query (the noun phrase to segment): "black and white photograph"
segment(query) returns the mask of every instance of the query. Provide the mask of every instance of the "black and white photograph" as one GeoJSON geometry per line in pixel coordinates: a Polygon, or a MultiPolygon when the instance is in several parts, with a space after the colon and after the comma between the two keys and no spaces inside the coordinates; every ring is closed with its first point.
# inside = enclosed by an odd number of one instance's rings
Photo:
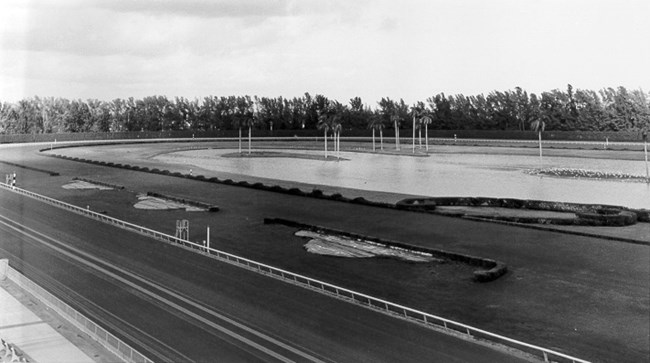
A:
{"type": "Polygon", "coordinates": [[[459,362],[650,363],[650,173],[648,149],[650,126],[650,1],[635,0],[1,0],[0,5],[0,363],[130,363],[295,362],[344,363],[459,362]]]}

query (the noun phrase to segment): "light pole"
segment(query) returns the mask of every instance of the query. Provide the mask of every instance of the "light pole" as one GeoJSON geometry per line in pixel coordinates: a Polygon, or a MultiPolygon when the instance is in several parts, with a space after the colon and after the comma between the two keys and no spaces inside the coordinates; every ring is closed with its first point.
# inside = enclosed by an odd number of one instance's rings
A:
{"type": "Polygon", "coordinates": [[[650,184],[650,172],[648,164],[648,157],[647,138],[647,131],[643,129],[642,136],[644,144],[645,168],[646,166],[646,182],[650,184]]]}

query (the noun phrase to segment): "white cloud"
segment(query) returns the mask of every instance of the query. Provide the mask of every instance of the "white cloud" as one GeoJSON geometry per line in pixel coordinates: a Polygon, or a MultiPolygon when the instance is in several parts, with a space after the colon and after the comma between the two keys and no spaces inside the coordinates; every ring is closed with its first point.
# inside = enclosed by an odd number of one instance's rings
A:
{"type": "Polygon", "coordinates": [[[18,0],[4,0],[0,5],[0,97],[13,99],[36,94],[88,98],[139,97],[151,94],[187,96],[250,94],[293,97],[310,91],[345,101],[359,95],[368,103],[374,103],[384,95],[415,103],[439,92],[471,94],[522,87],[532,92],[563,88],[570,82],[576,87],[597,89],[608,86],[644,87],[650,89],[647,61],[650,57],[649,26],[650,1],[575,0],[570,2],[555,0],[528,1],[512,0],[481,1],[477,0],[440,1],[416,0],[394,1],[236,0],[216,1],[38,0],[26,3],[18,0]]]}

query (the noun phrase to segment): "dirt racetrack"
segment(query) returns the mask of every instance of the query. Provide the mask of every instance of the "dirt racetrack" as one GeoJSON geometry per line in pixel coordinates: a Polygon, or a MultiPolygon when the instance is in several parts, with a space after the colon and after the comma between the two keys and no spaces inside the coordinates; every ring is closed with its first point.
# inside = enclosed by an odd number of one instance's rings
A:
{"type": "MultiPolygon", "coordinates": [[[[109,215],[173,234],[175,219],[190,219],[192,240],[204,239],[206,225],[211,227],[214,247],[285,269],[337,284],[520,340],[598,362],[643,362],[650,353],[648,339],[650,335],[650,248],[646,245],[636,245],[593,238],[372,207],[288,195],[56,159],[38,153],[36,146],[4,149],[0,159],[60,172],[60,176],[49,176],[34,170],[21,170],[21,187],[78,205],[105,212],[109,215]],[[312,255],[303,250],[300,238],[293,236],[294,230],[287,227],[262,225],[263,217],[279,217],[419,245],[476,255],[506,262],[511,272],[493,283],[478,284],[471,281],[471,269],[453,264],[425,266],[384,259],[362,261],[312,255]],[[153,191],[220,205],[219,213],[172,211],[143,211],[132,208],[137,194],[153,191]],[[85,177],[126,186],[124,191],[68,190],[61,187],[74,177],[85,177]]],[[[143,147],[138,158],[185,145],[170,143],[143,147]]],[[[0,164],[1,172],[9,171],[6,165],[0,164]]],[[[143,162],[141,166],[154,167],[150,162],[143,162]]],[[[92,160],[95,149],[86,156],[92,160]]],[[[126,154],[126,159],[138,159],[126,154]]]]}

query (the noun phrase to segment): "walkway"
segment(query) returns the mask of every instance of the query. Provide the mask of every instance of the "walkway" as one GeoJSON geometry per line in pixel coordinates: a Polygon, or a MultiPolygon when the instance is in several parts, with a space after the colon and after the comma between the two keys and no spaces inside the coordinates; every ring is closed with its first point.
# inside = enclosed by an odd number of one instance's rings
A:
{"type": "MultiPolygon", "coordinates": [[[[66,323],[52,313],[45,305],[28,295],[12,282],[6,279],[0,282],[0,338],[16,348],[27,362],[56,363],[79,363],[112,362],[117,361],[117,358],[97,347],[92,347],[96,344],[83,334],[72,330],[71,325],[66,323]],[[63,335],[72,337],[76,340],[74,344],[63,335]],[[80,349],[91,351],[94,358],[80,349]]],[[[0,362],[11,362],[11,354],[3,358],[4,352],[0,356],[0,362]]]]}

